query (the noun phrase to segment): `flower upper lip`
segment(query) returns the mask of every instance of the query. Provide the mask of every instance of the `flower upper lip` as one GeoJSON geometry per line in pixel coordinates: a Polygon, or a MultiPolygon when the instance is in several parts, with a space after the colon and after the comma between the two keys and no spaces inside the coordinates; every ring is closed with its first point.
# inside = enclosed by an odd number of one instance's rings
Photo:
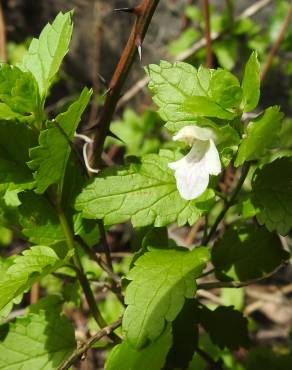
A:
{"type": "Polygon", "coordinates": [[[179,160],[168,164],[169,168],[175,171],[176,184],[181,197],[187,200],[195,199],[205,192],[208,186],[210,175],[218,175],[221,171],[221,164],[219,154],[214,142],[216,137],[212,129],[200,127],[195,125],[190,125],[182,128],[173,138],[175,140],[183,141],[192,147],[188,154],[179,160]]]}

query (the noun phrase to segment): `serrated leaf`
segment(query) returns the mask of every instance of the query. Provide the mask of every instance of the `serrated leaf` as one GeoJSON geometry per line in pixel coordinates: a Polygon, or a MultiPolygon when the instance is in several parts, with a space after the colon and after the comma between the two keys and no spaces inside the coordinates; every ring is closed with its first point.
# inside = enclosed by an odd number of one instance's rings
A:
{"type": "Polygon", "coordinates": [[[216,242],[212,250],[212,263],[214,264],[217,277],[222,279],[227,278],[241,281],[245,281],[258,278],[261,278],[275,270],[279,265],[289,257],[289,254],[283,250],[282,245],[277,235],[269,232],[263,227],[258,227],[251,225],[239,228],[230,228],[225,232],[223,237],[216,242]]]}
{"type": "Polygon", "coordinates": [[[22,233],[27,237],[28,241],[34,244],[44,245],[48,246],[65,240],[65,237],[57,215],[55,209],[48,199],[43,196],[38,195],[32,192],[26,192],[20,195],[21,205],[19,209],[20,216],[19,221],[22,227],[22,233]]]}
{"type": "Polygon", "coordinates": [[[60,114],[56,117],[55,122],[52,122],[51,127],[41,132],[39,139],[39,146],[31,149],[30,154],[31,161],[27,163],[31,169],[36,170],[35,174],[34,174],[36,182],[36,192],[42,194],[51,184],[59,184],[61,189],[62,188],[67,164],[71,150],[69,140],[71,141],[77,128],[83,113],[89,101],[92,92],[85,88],[82,92],[78,100],[71,104],[66,112],[60,114]]]}
{"type": "Polygon", "coordinates": [[[197,69],[189,64],[181,62],[177,62],[173,64],[163,61],[158,65],[152,64],[147,67],[146,72],[150,78],[149,88],[153,95],[153,100],[159,108],[158,111],[164,121],[171,123],[180,122],[192,122],[196,115],[180,111],[180,107],[187,97],[194,96],[204,96],[208,93],[206,91],[199,82],[197,69]]]}
{"type": "Polygon", "coordinates": [[[198,346],[199,333],[198,326],[198,319],[196,303],[194,300],[186,300],[183,308],[173,323],[173,344],[168,354],[166,368],[169,369],[175,368],[180,369],[187,369],[189,364],[191,361],[195,350],[198,346]]]}
{"type": "Polygon", "coordinates": [[[38,86],[36,81],[33,76],[30,72],[22,72],[19,68],[15,66],[11,66],[7,64],[2,64],[0,67],[0,100],[12,109],[12,111],[22,114],[37,112],[40,98],[39,97],[38,86]]]}
{"type": "Polygon", "coordinates": [[[172,172],[167,166],[169,159],[155,154],[143,156],[140,163],[133,163],[127,167],[113,168],[101,172],[83,191],[77,198],[76,203],[76,209],[82,211],[84,218],[103,219],[106,225],[121,223],[130,220],[135,227],[153,224],[158,227],[166,225],[173,222],[177,222],[180,226],[187,223],[192,224],[204,213],[208,200],[213,199],[213,192],[209,189],[198,199],[191,201],[187,201],[181,198],[177,190],[175,179],[172,172]]]}
{"type": "Polygon", "coordinates": [[[260,65],[257,57],[257,53],[253,52],[250,57],[246,64],[242,84],[243,96],[242,107],[244,112],[248,112],[252,110],[257,106],[260,96],[260,65]]]}
{"type": "Polygon", "coordinates": [[[212,99],[209,89],[210,80],[212,76],[213,71],[200,67],[198,70],[194,67],[186,63],[178,62],[171,64],[162,60],[160,65],[149,65],[146,70],[150,78],[149,88],[153,95],[153,100],[159,108],[158,111],[164,121],[169,125],[177,123],[195,123],[198,116],[215,117],[223,119],[233,119],[236,114],[223,108],[212,99]]]}
{"type": "Polygon", "coordinates": [[[212,342],[222,349],[226,347],[231,350],[235,350],[241,347],[248,348],[250,344],[248,333],[248,322],[239,311],[235,311],[233,307],[225,307],[221,306],[212,311],[205,307],[199,307],[199,318],[200,322],[205,329],[209,334],[212,342]]]}
{"type": "Polygon", "coordinates": [[[59,258],[52,248],[43,246],[34,246],[29,249],[24,251],[22,255],[16,257],[12,265],[10,266],[2,277],[0,283],[0,310],[17,296],[23,293],[31,287],[33,283],[42,277],[54,271],[66,263],[67,261],[59,258]]]}
{"type": "Polygon", "coordinates": [[[185,298],[193,298],[196,290],[195,278],[199,276],[204,268],[209,258],[209,252],[206,247],[195,248],[192,252],[181,249],[156,249],[152,248],[135,262],[135,267],[131,269],[127,277],[131,281],[126,290],[125,300],[127,307],[123,319],[123,331],[128,342],[136,348],[140,348],[147,344],[148,341],[154,341],[160,336],[164,329],[167,322],[173,321],[179,313],[183,306],[185,298]]]}
{"type": "Polygon", "coordinates": [[[283,118],[283,114],[278,106],[274,106],[267,109],[259,116],[251,121],[248,126],[246,136],[243,140],[239,148],[238,154],[235,163],[236,166],[240,166],[246,161],[257,159],[262,157],[268,149],[270,149],[276,144],[279,137],[281,126],[280,124],[283,118]]]}
{"type": "Polygon", "coordinates": [[[258,210],[257,217],[258,222],[262,225],[264,224],[269,231],[277,230],[282,235],[286,235],[292,227],[292,158],[280,158],[271,163],[264,166],[260,169],[256,170],[252,183],[252,187],[253,191],[252,196],[252,201],[254,205],[258,210]]]}
{"type": "Polygon", "coordinates": [[[64,13],[60,12],[55,19],[52,24],[48,23],[42,31],[38,39],[33,38],[28,51],[24,56],[22,62],[18,65],[22,70],[31,72],[35,78],[38,84],[41,97],[46,95],[55,76],[59,69],[63,59],[67,53],[72,33],[73,26],[71,18],[72,12],[64,13]]]}
{"type": "Polygon", "coordinates": [[[36,140],[35,132],[24,123],[6,122],[1,121],[0,124],[0,190],[11,189],[18,189],[22,190],[27,189],[32,189],[34,182],[31,172],[26,164],[29,157],[28,155],[30,147],[35,144],[36,140]]]}
{"type": "Polygon", "coordinates": [[[49,313],[40,310],[38,315],[34,314],[30,314],[26,317],[16,319],[15,323],[11,323],[0,327],[0,369],[7,370],[18,370],[16,369],[29,370],[35,369],[42,370],[55,370],[76,347],[74,329],[72,325],[66,317],[60,316],[55,312],[49,313]]]}
{"type": "Polygon", "coordinates": [[[170,324],[166,329],[164,333],[154,342],[150,343],[147,347],[138,350],[134,348],[126,341],[114,347],[109,356],[106,362],[105,369],[108,370],[138,370],[159,370],[163,368],[168,351],[171,345],[172,340],[171,329],[170,324]]]}

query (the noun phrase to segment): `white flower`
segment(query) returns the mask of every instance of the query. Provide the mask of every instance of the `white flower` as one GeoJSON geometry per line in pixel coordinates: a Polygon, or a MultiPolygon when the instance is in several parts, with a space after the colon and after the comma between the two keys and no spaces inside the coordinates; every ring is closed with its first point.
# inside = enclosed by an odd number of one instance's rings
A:
{"type": "Polygon", "coordinates": [[[199,197],[206,189],[208,185],[210,175],[218,175],[221,171],[221,164],[218,152],[214,142],[215,136],[212,129],[199,127],[200,126],[190,125],[182,128],[172,139],[183,141],[192,147],[190,151],[186,156],[179,160],[168,164],[169,168],[173,169],[175,173],[176,182],[178,190],[182,198],[189,200],[199,197]]]}

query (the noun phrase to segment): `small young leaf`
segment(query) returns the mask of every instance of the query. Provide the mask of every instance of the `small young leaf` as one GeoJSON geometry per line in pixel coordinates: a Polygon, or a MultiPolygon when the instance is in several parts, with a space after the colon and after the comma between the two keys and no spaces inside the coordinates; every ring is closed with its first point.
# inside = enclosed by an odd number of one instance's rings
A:
{"type": "Polygon", "coordinates": [[[241,347],[248,348],[250,343],[248,335],[248,328],[247,326],[248,322],[239,311],[234,310],[233,307],[223,307],[221,306],[212,311],[205,307],[199,308],[199,318],[200,322],[205,329],[209,334],[212,342],[222,349],[226,347],[231,350],[235,350],[241,347]]]}
{"type": "Polygon", "coordinates": [[[131,269],[127,277],[131,281],[126,290],[126,296],[125,301],[128,306],[125,312],[123,320],[123,331],[128,342],[136,348],[142,348],[147,342],[156,340],[164,330],[166,323],[174,320],[184,305],[185,298],[193,298],[196,290],[195,278],[199,276],[204,268],[209,258],[209,252],[207,248],[196,248],[192,251],[188,251],[181,249],[156,249],[152,248],[135,262],[135,267],[131,269]]]}
{"type": "Polygon", "coordinates": [[[0,342],[0,369],[7,370],[17,369],[28,370],[37,369],[52,370],[57,369],[60,364],[64,361],[67,356],[73,352],[76,346],[75,340],[74,329],[68,319],[60,315],[54,311],[50,313],[41,310],[38,314],[29,314],[27,317],[17,318],[15,322],[0,326],[0,336],[2,340],[0,342]]]}
{"type": "Polygon", "coordinates": [[[0,310],[17,296],[23,293],[31,287],[33,283],[42,277],[54,271],[66,263],[68,261],[59,258],[52,248],[43,246],[36,246],[24,251],[22,255],[15,258],[14,262],[7,270],[0,282],[0,310]]]}
{"type": "Polygon", "coordinates": [[[24,116],[12,110],[7,104],[3,103],[0,102],[0,120],[5,121],[26,121],[28,120],[27,116],[24,116]]]}
{"type": "Polygon", "coordinates": [[[19,68],[15,66],[11,66],[7,64],[2,64],[0,67],[0,100],[10,107],[13,111],[21,114],[37,112],[40,98],[39,97],[38,86],[36,81],[33,76],[30,72],[22,72],[19,68]]]}
{"type": "Polygon", "coordinates": [[[276,144],[279,137],[281,126],[280,124],[283,118],[283,113],[280,112],[280,108],[278,106],[274,106],[267,109],[259,116],[249,123],[246,136],[243,140],[239,148],[238,154],[235,163],[236,166],[240,166],[246,161],[252,160],[260,158],[264,155],[266,151],[276,144]]]}
{"type": "Polygon", "coordinates": [[[240,228],[229,228],[225,233],[223,237],[216,242],[212,250],[212,261],[216,270],[216,274],[218,278],[227,278],[241,281],[245,281],[263,277],[275,270],[284,261],[289,258],[289,254],[283,250],[282,245],[277,235],[269,232],[263,227],[257,227],[251,225],[240,228]]]}
{"type": "Polygon", "coordinates": [[[39,90],[42,97],[46,95],[53,80],[60,67],[63,59],[67,52],[73,29],[71,17],[73,12],[68,12],[67,14],[59,13],[52,24],[48,23],[42,31],[38,39],[33,39],[31,43],[28,51],[25,55],[22,62],[19,66],[22,70],[31,72],[35,78],[39,86],[39,90]]]}
{"type": "Polygon", "coordinates": [[[256,108],[260,97],[260,64],[259,64],[256,52],[253,52],[250,57],[246,64],[242,83],[243,97],[242,106],[244,112],[248,112],[256,108]]]}
{"type": "Polygon", "coordinates": [[[292,158],[281,158],[271,163],[256,171],[252,183],[253,192],[252,197],[252,201],[255,207],[259,209],[259,211],[256,216],[259,223],[266,226],[269,231],[277,230],[282,235],[286,235],[292,227],[292,158]]]}
{"type": "Polygon", "coordinates": [[[104,219],[105,225],[110,225],[124,222],[131,220],[135,227],[153,224],[158,227],[166,225],[173,222],[177,222],[180,226],[188,223],[192,225],[205,210],[209,200],[213,198],[213,192],[208,190],[198,199],[191,201],[183,200],[178,193],[174,177],[172,171],[167,167],[167,163],[171,160],[161,156],[151,154],[142,157],[141,163],[133,163],[129,166],[122,168],[112,168],[102,172],[94,181],[89,184],[77,198],[76,203],[76,209],[82,211],[85,218],[104,219]]]}
{"type": "Polygon", "coordinates": [[[155,341],[151,343],[146,347],[139,350],[134,348],[126,341],[114,347],[109,356],[106,362],[105,369],[108,370],[133,370],[137,369],[142,370],[159,370],[163,368],[168,351],[171,345],[172,340],[171,329],[170,324],[165,330],[163,334],[155,341]]]}
{"type": "Polygon", "coordinates": [[[227,109],[237,107],[240,105],[242,98],[242,90],[239,83],[238,79],[231,73],[227,71],[219,69],[213,72],[210,82],[209,93],[213,100],[222,107],[227,109]]]}
{"type": "Polygon", "coordinates": [[[57,215],[55,209],[49,201],[43,196],[38,195],[32,192],[26,192],[20,195],[21,206],[19,208],[20,215],[19,222],[23,228],[22,233],[27,237],[29,242],[36,244],[48,246],[65,240],[65,237],[57,215]]]}
{"type": "Polygon", "coordinates": [[[180,111],[185,113],[190,114],[209,117],[214,117],[222,119],[231,120],[235,117],[235,114],[223,108],[209,97],[203,96],[192,96],[194,97],[187,98],[180,108],[180,111]]]}
{"type": "Polygon", "coordinates": [[[82,92],[78,100],[71,104],[67,111],[58,115],[53,123],[51,127],[41,132],[39,139],[39,146],[31,149],[30,154],[31,160],[28,164],[32,170],[36,170],[35,174],[36,186],[36,192],[40,194],[44,192],[51,184],[59,184],[62,190],[63,182],[67,164],[71,150],[69,140],[71,141],[77,128],[83,113],[89,101],[92,92],[85,88],[82,92]]]}

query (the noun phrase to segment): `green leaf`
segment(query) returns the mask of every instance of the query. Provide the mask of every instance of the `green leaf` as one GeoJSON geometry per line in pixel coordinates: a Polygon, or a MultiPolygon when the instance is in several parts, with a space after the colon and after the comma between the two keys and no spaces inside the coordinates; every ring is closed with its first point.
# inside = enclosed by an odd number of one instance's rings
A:
{"type": "Polygon", "coordinates": [[[63,59],[67,53],[72,33],[73,27],[71,17],[73,12],[69,12],[64,14],[60,12],[57,16],[52,24],[48,23],[42,31],[38,39],[33,39],[28,50],[19,66],[22,70],[31,72],[35,78],[38,84],[41,97],[46,95],[59,69],[63,59]]]}
{"type": "Polygon", "coordinates": [[[153,100],[159,108],[158,112],[161,116],[163,120],[169,123],[182,122],[188,122],[192,121],[197,116],[193,113],[182,112],[180,109],[186,98],[193,96],[206,96],[207,92],[205,88],[199,82],[197,69],[189,64],[181,62],[177,62],[173,64],[163,61],[158,65],[151,64],[147,67],[146,72],[150,78],[149,88],[153,96],[153,100]]]}
{"type": "Polygon", "coordinates": [[[283,113],[280,112],[280,108],[278,106],[274,106],[267,109],[259,116],[251,121],[248,126],[246,136],[243,140],[239,148],[238,154],[235,163],[236,166],[240,166],[246,161],[262,158],[261,157],[265,154],[267,150],[272,148],[276,144],[278,140],[281,127],[280,124],[283,118],[283,113]]]}
{"type": "Polygon", "coordinates": [[[200,322],[205,329],[209,334],[212,342],[222,349],[226,347],[231,350],[236,350],[241,347],[248,348],[250,344],[248,333],[248,322],[239,311],[234,310],[233,307],[223,307],[223,306],[216,308],[213,312],[204,306],[199,308],[199,318],[200,322]]]}
{"type": "Polygon", "coordinates": [[[250,57],[246,64],[243,78],[242,85],[243,95],[242,108],[244,112],[248,112],[256,108],[260,97],[260,65],[257,57],[257,53],[253,52],[250,57]]]}
{"type": "Polygon", "coordinates": [[[186,369],[191,361],[195,350],[198,346],[199,333],[198,328],[198,319],[196,303],[194,300],[186,300],[183,308],[173,323],[173,344],[168,354],[166,368],[173,369],[171,368],[186,369]]]}
{"type": "Polygon", "coordinates": [[[289,258],[289,254],[283,250],[282,245],[277,235],[269,232],[263,227],[258,227],[251,225],[239,228],[234,227],[229,229],[225,232],[223,237],[216,242],[212,250],[212,261],[216,270],[216,274],[218,278],[227,278],[242,281],[247,281],[252,279],[261,278],[275,270],[284,261],[289,258]]]}
{"type": "Polygon", "coordinates": [[[181,198],[177,190],[175,179],[171,170],[167,167],[167,163],[172,160],[153,154],[143,156],[140,163],[133,163],[129,166],[117,168],[112,168],[101,172],[83,191],[77,198],[76,203],[76,209],[82,211],[85,218],[104,219],[105,225],[110,225],[125,222],[130,220],[135,227],[153,224],[158,227],[174,222],[181,226],[187,223],[192,224],[203,214],[208,204],[208,200],[213,199],[213,191],[208,190],[198,199],[191,201],[187,201],[181,198]]]}
{"type": "Polygon", "coordinates": [[[153,95],[153,100],[159,108],[158,112],[161,116],[163,120],[167,122],[167,126],[177,123],[195,123],[198,116],[215,117],[225,119],[234,119],[235,113],[226,110],[213,101],[209,93],[209,86],[213,71],[202,67],[197,69],[187,63],[179,62],[173,64],[163,61],[158,65],[148,65],[146,72],[150,78],[149,88],[153,95]]]}
{"type": "Polygon", "coordinates": [[[1,121],[0,124],[0,190],[11,189],[32,189],[34,182],[31,172],[25,162],[29,159],[29,148],[36,143],[36,133],[24,123],[6,122],[1,121]]]}
{"type": "MultiPolygon", "coordinates": [[[[190,114],[209,117],[215,117],[221,119],[232,120],[236,114],[224,109],[210,98],[205,96],[192,96],[194,97],[187,98],[180,108],[180,111],[185,113],[190,114]]],[[[226,102],[227,105],[227,99],[226,102]]]]}
{"type": "Polygon", "coordinates": [[[0,310],[17,296],[23,293],[29,289],[35,281],[46,275],[51,273],[66,263],[67,261],[59,258],[52,248],[43,246],[34,246],[29,249],[24,251],[22,255],[15,258],[13,265],[10,266],[2,277],[0,283],[0,310]]]}
{"type": "Polygon", "coordinates": [[[222,107],[227,108],[234,108],[239,106],[241,102],[242,98],[242,90],[239,83],[238,79],[234,75],[227,71],[218,69],[218,70],[213,72],[210,82],[209,92],[213,100],[222,107]]]}
{"type": "Polygon", "coordinates": [[[30,72],[22,72],[19,68],[15,66],[11,66],[7,64],[2,64],[0,67],[0,100],[9,106],[13,111],[21,114],[37,112],[39,103],[39,97],[38,86],[36,81],[33,76],[30,72]]]}
{"type": "Polygon", "coordinates": [[[167,322],[173,321],[179,313],[184,304],[185,298],[193,298],[196,291],[196,286],[195,279],[200,275],[206,264],[209,258],[209,252],[207,248],[196,248],[192,251],[187,251],[183,249],[156,249],[152,248],[135,262],[135,267],[131,269],[127,277],[131,281],[126,290],[126,295],[125,300],[127,307],[123,319],[123,331],[128,342],[136,348],[141,348],[149,341],[153,341],[159,337],[163,331],[167,322]]]}
{"type": "Polygon", "coordinates": [[[138,370],[159,370],[163,368],[168,351],[171,345],[172,340],[171,329],[170,324],[164,332],[156,341],[151,343],[146,347],[140,350],[134,348],[126,341],[114,347],[109,356],[106,362],[105,369],[108,370],[138,370]]]}
{"type": "Polygon", "coordinates": [[[277,230],[282,235],[286,235],[292,227],[292,158],[281,158],[256,170],[253,178],[252,185],[253,192],[252,195],[252,201],[255,207],[259,210],[256,217],[259,223],[266,226],[269,231],[277,230]]]}
{"type": "Polygon", "coordinates": [[[39,146],[31,149],[30,154],[31,160],[28,164],[31,169],[35,170],[36,190],[37,193],[43,193],[51,184],[59,184],[61,189],[62,189],[64,177],[68,160],[71,152],[71,148],[69,143],[72,139],[80,121],[82,115],[89,101],[92,92],[85,88],[82,92],[78,100],[71,104],[66,112],[59,114],[48,129],[41,132],[39,139],[39,146]]]}
{"type": "Polygon", "coordinates": [[[51,203],[43,196],[38,195],[32,192],[26,192],[20,195],[21,205],[19,208],[20,216],[19,221],[22,227],[22,233],[27,237],[29,242],[36,244],[48,246],[66,240],[55,209],[51,203]]]}
{"type": "Polygon", "coordinates": [[[22,115],[18,113],[13,111],[9,106],[4,103],[1,103],[0,101],[0,120],[3,121],[27,121],[27,117],[22,115]]]}
{"type": "Polygon", "coordinates": [[[49,370],[55,370],[76,347],[74,329],[72,325],[66,317],[60,316],[55,312],[49,313],[42,311],[38,314],[30,314],[26,317],[16,319],[15,323],[6,324],[0,327],[0,369],[7,370],[17,369],[28,370],[36,369],[49,370]]]}

